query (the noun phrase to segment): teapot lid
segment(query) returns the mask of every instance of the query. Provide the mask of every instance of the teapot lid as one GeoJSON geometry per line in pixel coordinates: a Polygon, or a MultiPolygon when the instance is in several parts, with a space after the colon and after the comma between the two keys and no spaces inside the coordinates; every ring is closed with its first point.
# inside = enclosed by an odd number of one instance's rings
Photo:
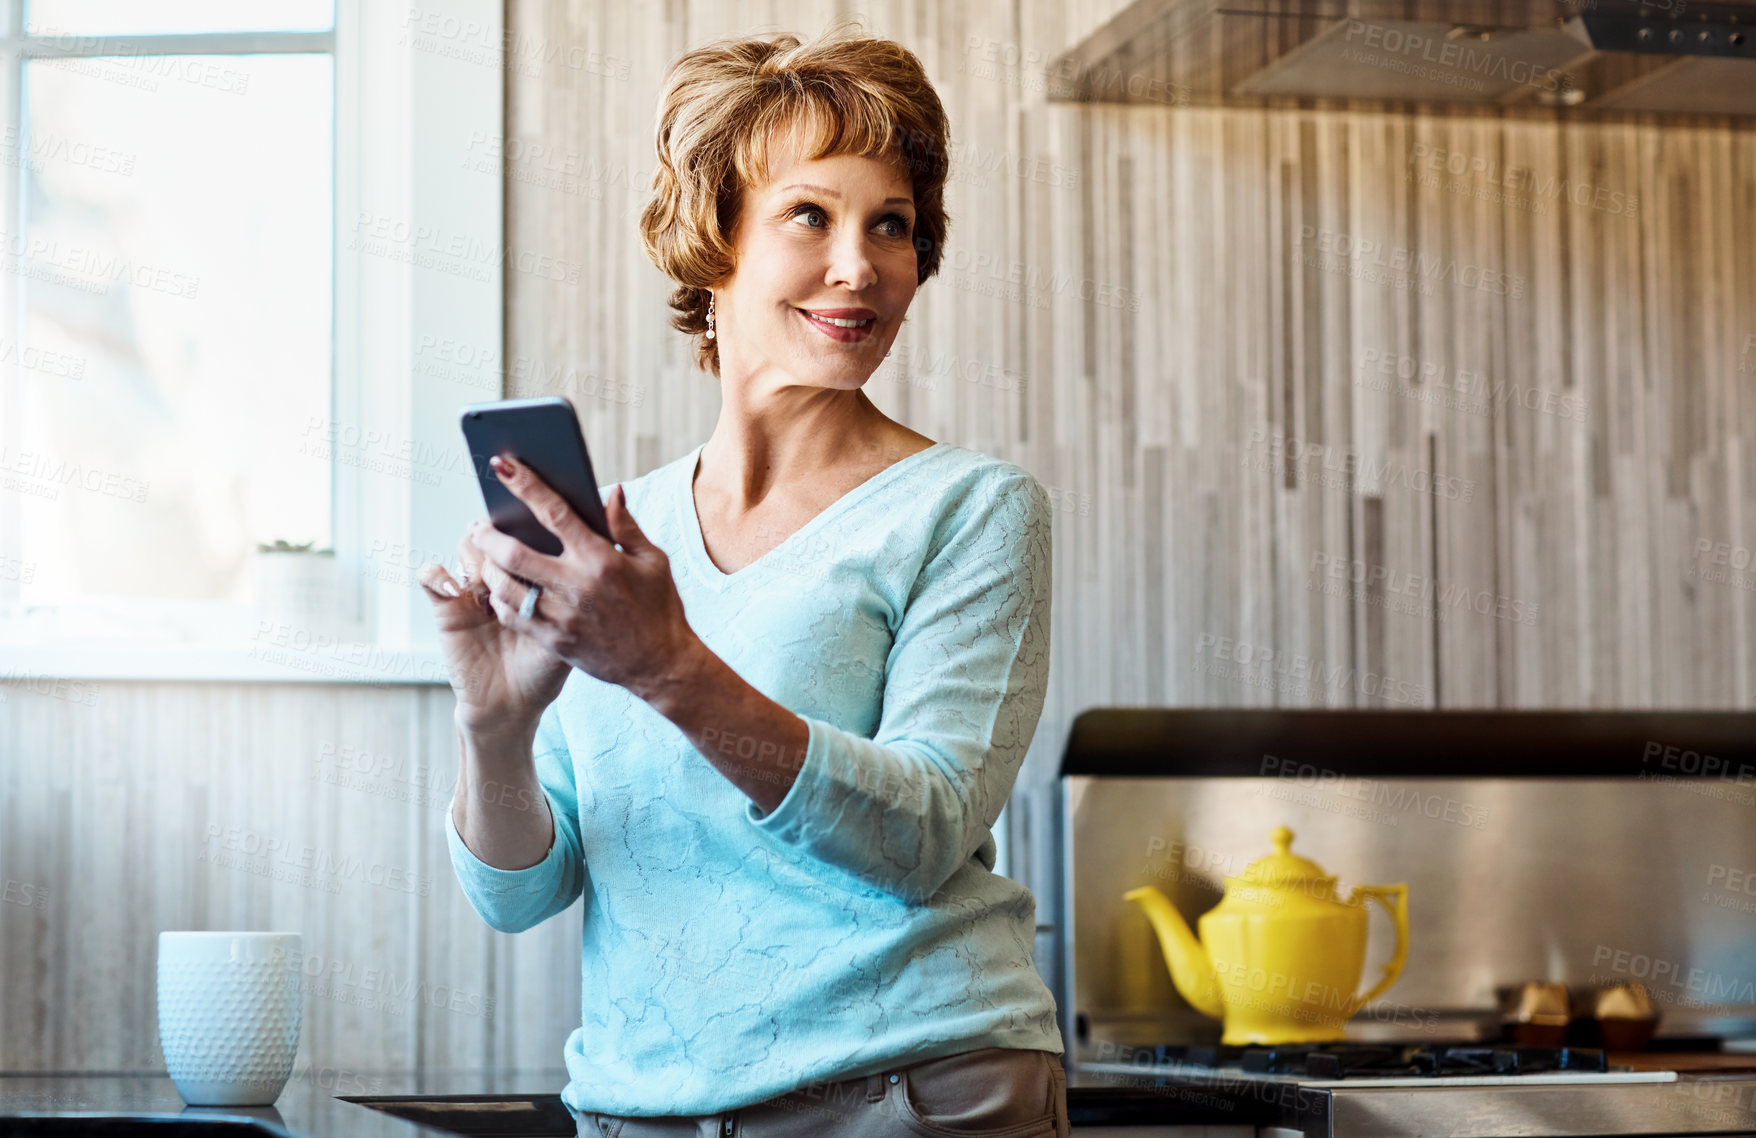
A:
{"type": "Polygon", "coordinates": [[[1301,883],[1315,880],[1332,881],[1333,877],[1327,874],[1314,862],[1290,852],[1290,845],[1294,837],[1293,831],[1283,825],[1275,828],[1270,835],[1276,852],[1257,859],[1251,863],[1240,876],[1240,880],[1249,884],[1270,886],[1301,883]]]}

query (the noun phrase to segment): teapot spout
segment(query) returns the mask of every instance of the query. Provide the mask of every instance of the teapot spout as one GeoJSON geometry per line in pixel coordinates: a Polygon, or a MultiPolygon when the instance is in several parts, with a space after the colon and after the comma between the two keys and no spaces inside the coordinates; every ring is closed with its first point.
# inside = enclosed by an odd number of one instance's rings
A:
{"type": "Polygon", "coordinates": [[[1223,1018],[1224,1012],[1217,976],[1209,955],[1183,918],[1156,886],[1145,886],[1125,892],[1124,899],[1140,903],[1156,933],[1177,991],[1196,1009],[1209,1017],[1223,1018]]]}

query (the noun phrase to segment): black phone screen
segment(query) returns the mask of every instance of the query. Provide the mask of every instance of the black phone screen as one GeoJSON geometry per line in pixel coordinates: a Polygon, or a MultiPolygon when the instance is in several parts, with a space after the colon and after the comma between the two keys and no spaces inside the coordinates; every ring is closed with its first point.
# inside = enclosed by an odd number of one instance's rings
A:
{"type": "Polygon", "coordinates": [[[569,400],[553,396],[469,405],[462,409],[460,423],[490,518],[495,527],[540,552],[553,556],[563,552],[562,544],[502,482],[488,462],[491,456],[509,454],[562,496],[591,529],[613,542],[577,415],[569,400]]]}

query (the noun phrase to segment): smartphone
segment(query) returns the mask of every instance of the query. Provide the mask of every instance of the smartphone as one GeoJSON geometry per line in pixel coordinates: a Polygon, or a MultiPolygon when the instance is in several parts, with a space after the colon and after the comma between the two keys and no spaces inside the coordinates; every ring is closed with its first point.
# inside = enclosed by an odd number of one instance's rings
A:
{"type": "Polygon", "coordinates": [[[568,399],[554,396],[474,404],[463,407],[459,420],[490,518],[496,528],[538,551],[553,556],[563,552],[563,544],[503,483],[488,462],[491,456],[509,454],[562,496],[588,526],[614,544],[576,412],[568,399]]]}

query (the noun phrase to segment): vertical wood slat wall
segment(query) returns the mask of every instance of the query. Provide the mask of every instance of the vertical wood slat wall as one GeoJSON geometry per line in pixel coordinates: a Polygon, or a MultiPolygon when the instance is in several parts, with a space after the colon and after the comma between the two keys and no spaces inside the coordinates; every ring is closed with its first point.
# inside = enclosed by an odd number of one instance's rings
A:
{"type": "MultiPolygon", "coordinates": [[[[896,347],[866,389],[885,411],[927,434],[1019,461],[1057,494],[1057,717],[1093,702],[1491,706],[1752,706],[1752,624],[1746,575],[1707,580],[1719,544],[1741,559],[1751,543],[1743,444],[1756,422],[1749,391],[1756,351],[1756,133],[1723,125],[1595,125],[1363,112],[1268,112],[1045,104],[1031,72],[1005,63],[1055,41],[1046,5],[1014,28],[998,4],[869,7],[867,27],[915,46],[939,85],[957,132],[945,269],[922,289],[896,347]],[[1265,670],[1220,658],[1223,640],[1278,654],[1265,670]],[[1340,678],[1300,685],[1320,664],[1340,678]]],[[[717,380],[690,369],[682,337],[667,328],[666,283],[640,253],[635,226],[651,164],[652,105],[666,59],[717,32],[756,25],[815,30],[832,14],[828,4],[628,6],[598,11],[587,31],[634,48],[626,80],[577,70],[513,85],[511,117],[587,175],[574,196],[509,179],[511,244],[540,244],[584,266],[580,288],[515,275],[509,282],[509,356],[526,360],[516,392],[572,394],[612,477],[634,476],[702,441],[718,414],[717,380]]],[[[552,10],[543,35],[576,33],[552,10]]]]}
{"type": "MultiPolygon", "coordinates": [[[[1019,462],[1052,491],[1057,504],[1054,663],[1048,703],[1014,800],[1012,861],[1048,920],[1056,894],[1038,820],[1067,723],[1092,704],[1750,708],[1756,701],[1750,573],[1735,566],[1755,544],[1746,443],[1756,425],[1756,141],[1731,125],[1593,125],[1359,112],[1272,112],[1047,105],[1033,68],[1116,5],[912,2],[867,7],[867,27],[914,47],[941,88],[957,136],[945,270],[922,290],[897,347],[866,388],[880,407],[920,432],[1019,462]]],[[[90,704],[10,687],[0,709],[0,877],[39,888],[43,906],[0,903],[0,1069],[149,1069],[158,1065],[152,963],[158,929],[298,928],[307,938],[304,1057],[358,1071],[417,1064],[552,1066],[578,1015],[578,934],[569,917],[513,938],[482,927],[453,884],[440,826],[456,759],[444,689],[100,684],[90,704]],[[292,856],[223,848],[274,839],[292,856]],[[368,880],[396,870],[417,892],[368,880]]],[[[605,481],[637,476],[703,440],[718,416],[717,381],[692,370],[634,230],[650,170],[652,108],[666,63],[722,30],[820,29],[840,4],[648,2],[510,6],[520,61],[508,77],[507,242],[580,267],[577,284],[507,273],[507,395],[562,393],[575,400],[605,481]]]]}

